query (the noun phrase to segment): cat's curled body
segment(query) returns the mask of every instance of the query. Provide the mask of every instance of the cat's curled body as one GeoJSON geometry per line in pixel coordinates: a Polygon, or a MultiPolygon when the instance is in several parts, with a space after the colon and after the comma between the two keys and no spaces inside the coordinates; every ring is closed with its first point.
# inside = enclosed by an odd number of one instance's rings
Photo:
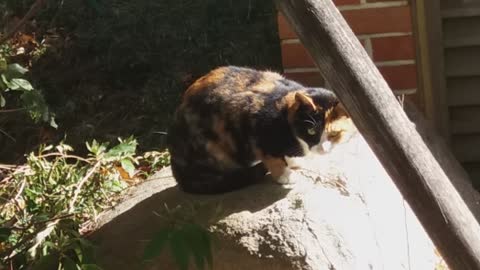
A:
{"type": "Polygon", "coordinates": [[[184,94],[182,102],[176,111],[173,123],[168,133],[168,146],[171,156],[171,163],[173,174],[181,189],[187,192],[210,194],[226,192],[246,186],[264,177],[269,171],[274,179],[283,184],[288,182],[294,165],[289,163],[289,157],[303,156],[310,150],[319,146],[327,114],[339,103],[336,97],[331,91],[321,88],[307,88],[274,72],[228,66],[215,69],[193,83],[184,94]]]}

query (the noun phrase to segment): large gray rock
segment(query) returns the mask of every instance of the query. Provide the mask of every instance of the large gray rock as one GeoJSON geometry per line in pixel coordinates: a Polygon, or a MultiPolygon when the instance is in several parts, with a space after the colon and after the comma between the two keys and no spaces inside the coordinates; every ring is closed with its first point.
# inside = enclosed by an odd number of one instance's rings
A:
{"type": "MultiPolygon", "coordinates": [[[[406,269],[433,270],[441,259],[436,255],[434,246],[374,155],[361,136],[357,134],[348,142],[335,148],[327,155],[302,159],[302,175],[296,184],[286,188],[270,181],[230,193],[214,196],[196,196],[185,194],[177,189],[169,169],[164,169],[150,180],[132,189],[125,200],[98,220],[96,232],[92,236],[99,246],[98,253],[104,269],[139,269],[145,243],[174,216],[193,218],[212,232],[214,239],[213,253],[214,269],[280,270],[285,269],[379,269],[394,270],[406,269]]],[[[144,266],[150,269],[178,269],[166,249],[158,259],[144,266]]]]}

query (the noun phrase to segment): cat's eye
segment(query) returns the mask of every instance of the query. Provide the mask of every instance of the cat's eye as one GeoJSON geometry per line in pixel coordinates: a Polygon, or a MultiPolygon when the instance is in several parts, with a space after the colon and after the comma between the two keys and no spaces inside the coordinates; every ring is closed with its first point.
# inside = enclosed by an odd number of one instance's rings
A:
{"type": "Polygon", "coordinates": [[[316,130],[313,128],[309,128],[307,131],[308,134],[311,135],[315,135],[316,134],[316,130]]]}

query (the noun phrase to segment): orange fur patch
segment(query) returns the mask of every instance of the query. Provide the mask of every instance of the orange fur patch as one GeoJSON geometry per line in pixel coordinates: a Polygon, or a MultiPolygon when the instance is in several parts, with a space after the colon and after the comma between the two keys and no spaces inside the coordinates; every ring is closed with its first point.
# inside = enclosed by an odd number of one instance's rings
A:
{"type": "Polygon", "coordinates": [[[287,115],[289,123],[293,123],[294,117],[297,111],[302,104],[309,106],[314,110],[318,110],[323,109],[316,106],[311,98],[301,92],[297,91],[293,92],[291,92],[286,95],[283,99],[281,103],[277,104],[277,109],[281,110],[282,106],[286,106],[287,108],[287,115]]]}
{"type": "Polygon", "coordinates": [[[218,119],[218,117],[215,117],[213,124],[213,131],[218,135],[219,139],[218,144],[223,148],[225,152],[230,153],[230,154],[234,152],[236,148],[233,140],[231,136],[227,131],[226,133],[225,125],[225,121],[223,120],[218,119]]]}
{"type": "Polygon", "coordinates": [[[299,105],[296,101],[295,98],[295,92],[290,92],[292,93],[288,93],[283,99],[282,102],[277,104],[277,109],[280,110],[281,110],[283,106],[286,106],[287,110],[287,119],[289,123],[293,123],[294,118],[295,114],[298,109],[299,105]]]}
{"type": "Polygon", "coordinates": [[[287,167],[287,164],[283,158],[279,158],[269,157],[267,156],[262,159],[262,161],[265,166],[269,171],[274,179],[278,179],[285,171],[287,167]]]}
{"type": "Polygon", "coordinates": [[[288,165],[284,159],[282,158],[277,158],[266,155],[263,154],[263,151],[255,147],[254,149],[254,153],[256,158],[256,160],[261,160],[274,179],[278,179],[285,171],[288,165]]]}
{"type": "Polygon", "coordinates": [[[325,132],[328,140],[333,143],[337,143],[349,137],[348,134],[352,134],[356,129],[355,125],[346,111],[343,105],[340,103],[333,108],[329,109],[326,113],[325,132]]]}
{"type": "Polygon", "coordinates": [[[203,76],[197,80],[188,88],[184,94],[184,98],[191,96],[200,91],[207,88],[210,85],[220,82],[225,76],[225,74],[228,69],[227,67],[222,67],[215,69],[203,76]]]}
{"type": "Polygon", "coordinates": [[[255,84],[250,87],[250,90],[253,92],[262,93],[266,93],[271,92],[275,89],[276,85],[276,81],[281,80],[284,78],[279,74],[274,72],[266,71],[265,71],[261,73],[261,78],[255,84]]]}
{"type": "Polygon", "coordinates": [[[317,110],[317,108],[315,104],[314,103],[312,98],[300,92],[297,92],[295,95],[295,99],[297,103],[308,106],[313,110],[317,110]]]}
{"type": "Polygon", "coordinates": [[[217,164],[221,166],[223,165],[224,170],[226,167],[227,169],[236,167],[237,165],[235,161],[231,158],[231,155],[226,152],[224,148],[220,143],[212,141],[208,141],[206,145],[206,149],[208,153],[212,155],[217,161],[217,164]]]}
{"type": "Polygon", "coordinates": [[[337,105],[327,110],[325,113],[326,122],[333,122],[333,121],[341,118],[344,117],[350,118],[350,117],[344,107],[343,104],[339,103],[337,105]]]}
{"type": "Polygon", "coordinates": [[[261,79],[255,84],[251,87],[251,91],[253,92],[257,92],[261,93],[270,92],[274,90],[276,85],[274,81],[270,81],[265,79],[261,79]]]}

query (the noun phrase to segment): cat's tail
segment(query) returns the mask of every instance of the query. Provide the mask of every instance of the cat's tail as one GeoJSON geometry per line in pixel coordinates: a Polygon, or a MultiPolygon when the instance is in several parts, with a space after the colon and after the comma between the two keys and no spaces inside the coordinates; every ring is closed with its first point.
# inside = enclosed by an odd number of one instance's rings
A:
{"type": "Polygon", "coordinates": [[[234,170],[228,173],[217,170],[203,167],[201,168],[180,168],[172,161],[172,171],[180,189],[188,193],[199,194],[215,194],[224,193],[240,189],[247,186],[257,183],[263,180],[268,172],[263,163],[259,163],[251,167],[234,170]]]}

